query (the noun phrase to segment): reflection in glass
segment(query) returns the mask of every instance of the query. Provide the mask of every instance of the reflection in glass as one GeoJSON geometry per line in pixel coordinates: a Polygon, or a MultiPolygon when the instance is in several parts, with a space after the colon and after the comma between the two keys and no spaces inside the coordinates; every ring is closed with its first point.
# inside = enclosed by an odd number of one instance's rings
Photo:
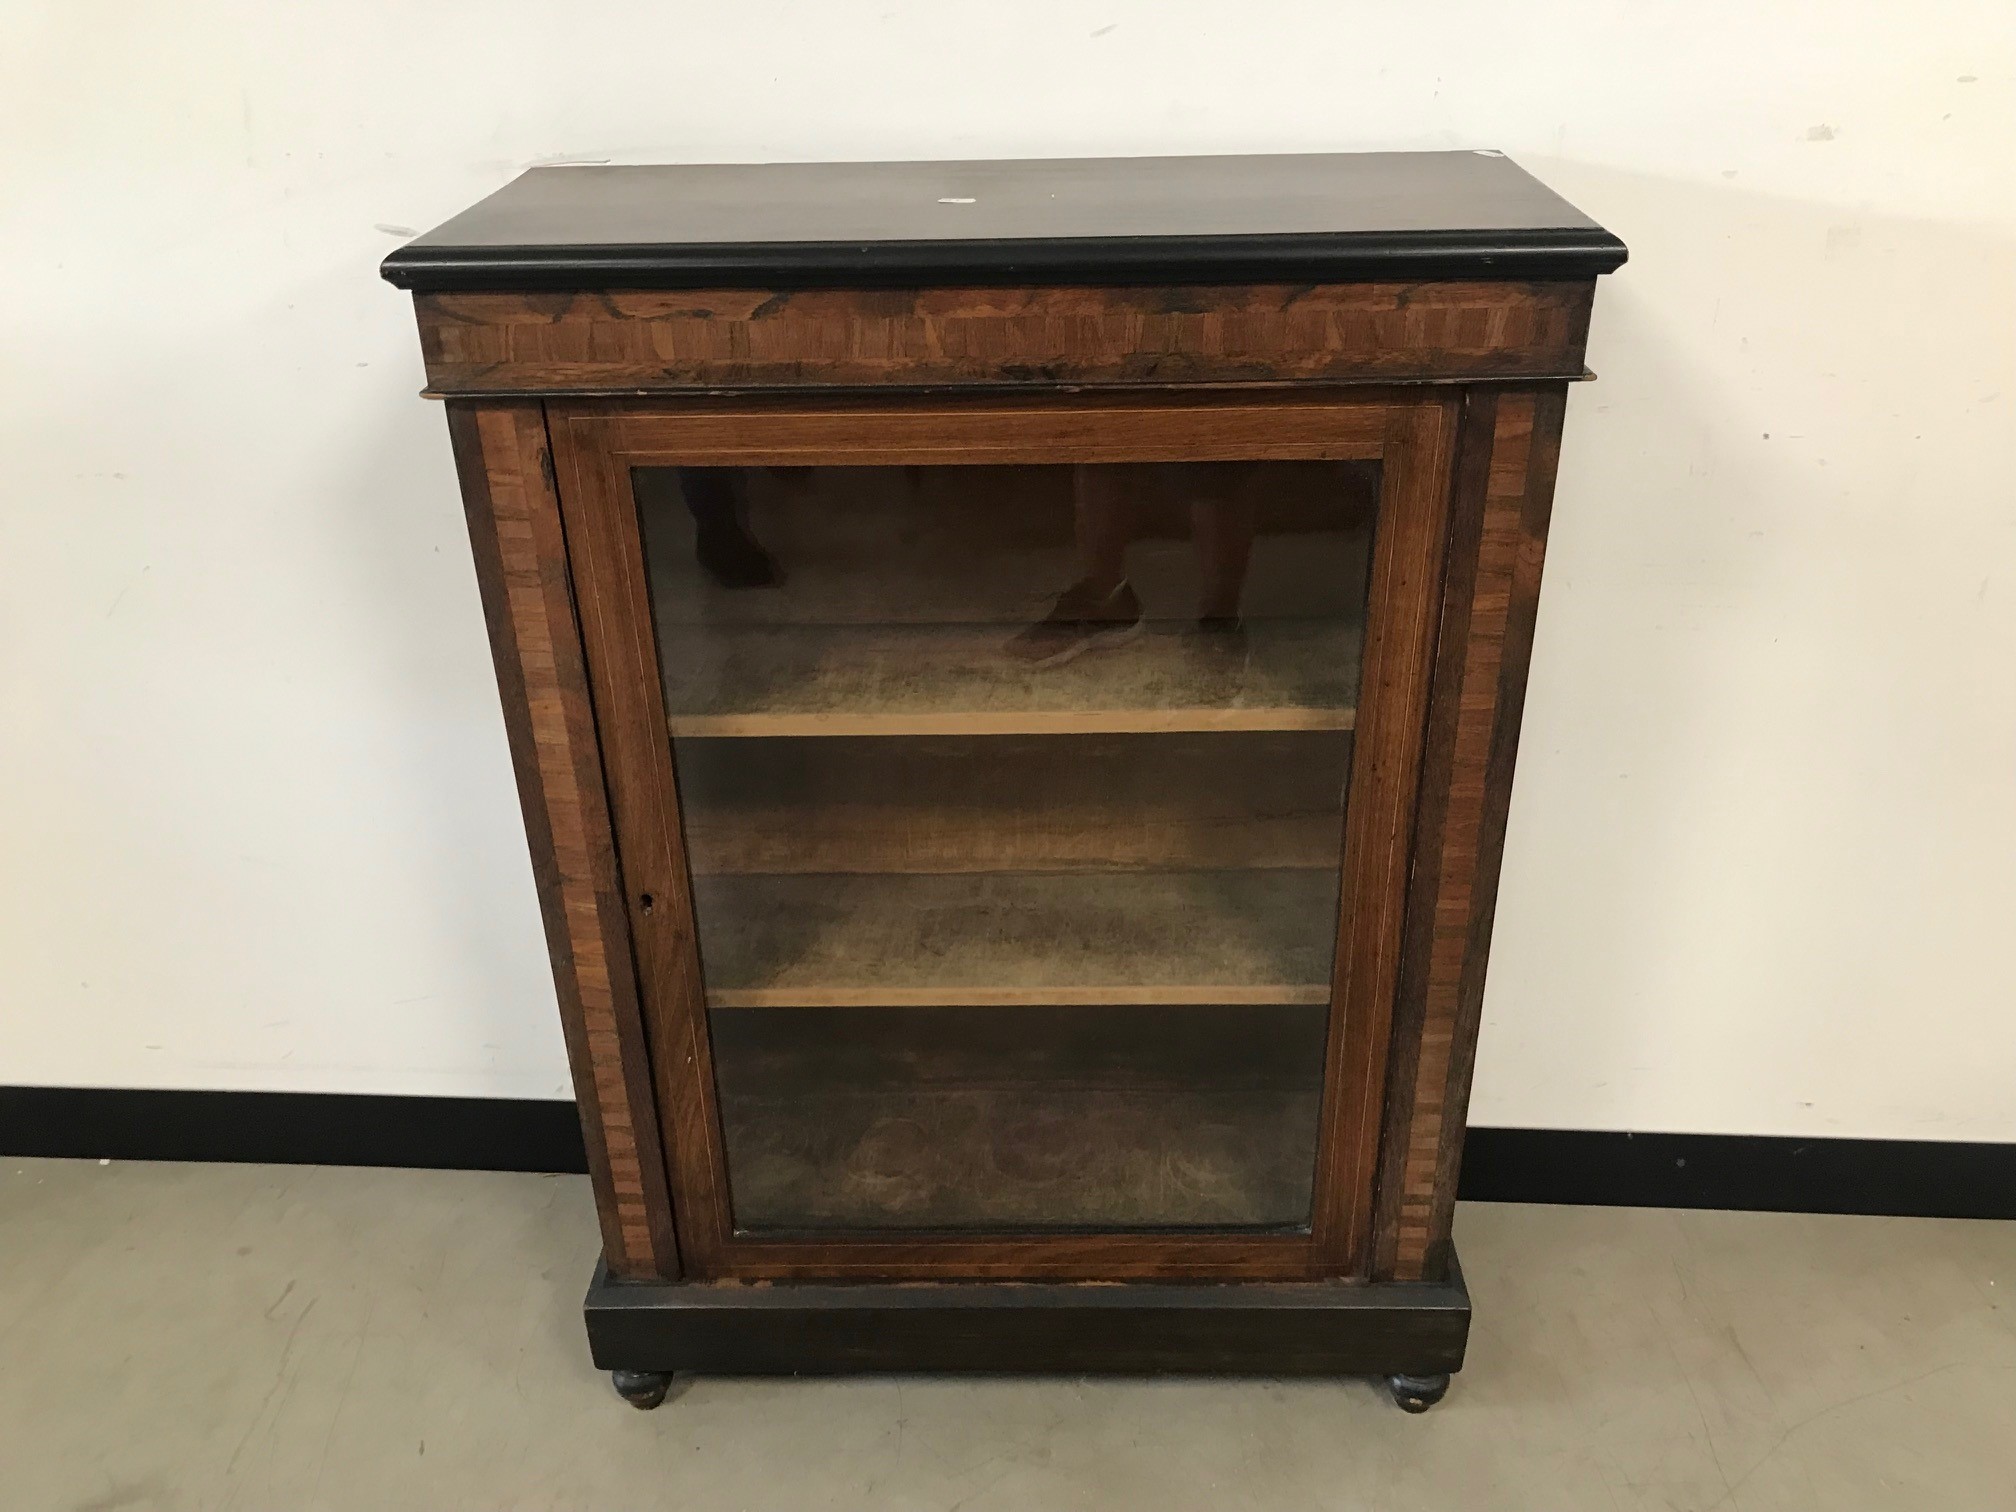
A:
{"type": "Polygon", "coordinates": [[[638,470],[635,476],[687,842],[735,1224],[745,1233],[820,1229],[1291,1228],[1308,1222],[1338,902],[1338,874],[1377,471],[1370,463],[1215,463],[1120,466],[638,470]]]}

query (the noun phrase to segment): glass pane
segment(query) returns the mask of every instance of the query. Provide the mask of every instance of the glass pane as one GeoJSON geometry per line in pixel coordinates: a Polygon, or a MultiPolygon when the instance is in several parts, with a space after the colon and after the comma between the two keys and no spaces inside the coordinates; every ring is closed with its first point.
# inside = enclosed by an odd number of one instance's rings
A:
{"type": "Polygon", "coordinates": [[[1377,467],[1363,462],[1110,466],[638,470],[635,475],[687,841],[734,1218],[739,1231],[1201,1227],[1294,1229],[1309,1222],[1338,905],[1343,803],[1351,749],[1377,467]]]}

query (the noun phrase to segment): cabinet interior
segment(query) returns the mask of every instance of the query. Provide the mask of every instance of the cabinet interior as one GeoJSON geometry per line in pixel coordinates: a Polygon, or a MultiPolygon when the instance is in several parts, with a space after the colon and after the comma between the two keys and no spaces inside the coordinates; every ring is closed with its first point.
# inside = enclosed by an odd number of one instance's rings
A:
{"type": "Polygon", "coordinates": [[[1288,1227],[1307,1225],[1337,924],[1344,801],[1353,744],[1377,463],[634,470],[736,1224],[745,1233],[827,1228],[1288,1227]],[[1141,614],[1129,638],[1042,666],[1016,656],[1014,642],[1114,545],[1141,614]],[[1197,624],[1231,585],[1239,628],[1197,624]],[[723,582],[723,539],[744,579],[723,582]]]}

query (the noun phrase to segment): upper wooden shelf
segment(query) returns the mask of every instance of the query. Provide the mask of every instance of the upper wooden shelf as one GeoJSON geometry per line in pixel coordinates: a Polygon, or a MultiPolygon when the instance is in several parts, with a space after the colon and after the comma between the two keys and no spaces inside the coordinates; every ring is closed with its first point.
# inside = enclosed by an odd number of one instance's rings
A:
{"type": "Polygon", "coordinates": [[[1349,730],[1355,722],[1360,627],[1342,620],[1250,621],[1243,651],[1217,644],[1178,625],[1152,626],[1124,645],[1093,649],[1062,665],[1034,668],[1012,658],[1005,649],[1018,627],[1001,624],[838,626],[665,626],[664,683],[668,722],[674,736],[966,735],[1231,731],[1349,730]]]}

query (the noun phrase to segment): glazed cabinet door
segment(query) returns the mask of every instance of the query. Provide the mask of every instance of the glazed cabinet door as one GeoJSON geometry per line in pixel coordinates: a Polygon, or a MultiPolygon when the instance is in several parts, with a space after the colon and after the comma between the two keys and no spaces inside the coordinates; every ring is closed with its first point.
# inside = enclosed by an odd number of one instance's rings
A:
{"type": "Polygon", "coordinates": [[[1314,1277],[1362,1274],[1449,499],[1456,401],[1416,394],[1343,399],[1045,399],[549,404],[548,420],[686,1270],[703,1277],[1314,1277]]]}

